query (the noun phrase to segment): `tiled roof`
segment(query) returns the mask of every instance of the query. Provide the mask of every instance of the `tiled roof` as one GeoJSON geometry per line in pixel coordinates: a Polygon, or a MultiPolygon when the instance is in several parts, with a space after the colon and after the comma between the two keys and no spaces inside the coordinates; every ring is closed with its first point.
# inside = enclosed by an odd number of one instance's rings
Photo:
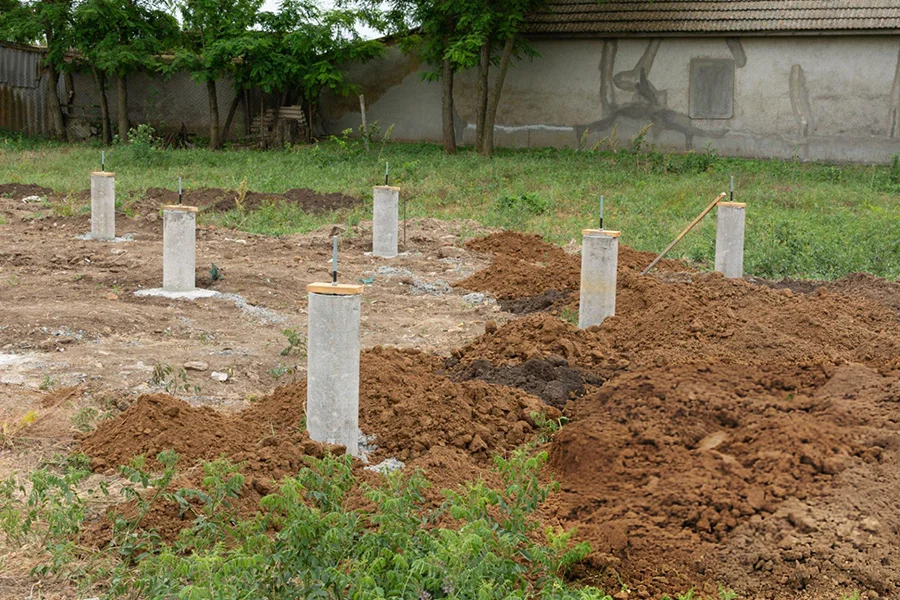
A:
{"type": "Polygon", "coordinates": [[[547,35],[671,34],[676,33],[742,33],[900,31],[900,0],[604,0],[549,0],[544,8],[529,17],[526,27],[529,33],[547,35]]]}

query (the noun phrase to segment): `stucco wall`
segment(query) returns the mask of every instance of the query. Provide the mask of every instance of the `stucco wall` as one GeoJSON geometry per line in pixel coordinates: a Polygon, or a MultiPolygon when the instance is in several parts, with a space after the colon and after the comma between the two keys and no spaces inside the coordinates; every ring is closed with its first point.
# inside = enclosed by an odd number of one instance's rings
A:
{"type": "MultiPolygon", "coordinates": [[[[161,132],[178,131],[183,123],[189,132],[203,136],[209,136],[209,103],[206,85],[194,81],[187,72],[180,72],[168,77],[137,73],[129,77],[127,81],[129,119],[132,124],[149,123],[161,132]]],[[[100,103],[96,86],[90,72],[73,73],[74,95],[72,116],[84,115],[95,125],[99,123],[100,103]]],[[[224,123],[234,96],[233,86],[229,80],[217,81],[217,94],[220,122],[220,128],[224,123]]],[[[113,129],[117,127],[117,82],[112,76],[107,82],[106,92],[113,129]]],[[[244,117],[239,106],[231,131],[232,135],[243,130],[244,117]]]]}
{"type": "MultiPolygon", "coordinates": [[[[623,146],[638,130],[652,122],[648,142],[676,150],[702,149],[708,144],[721,154],[840,161],[885,162],[900,151],[898,113],[900,109],[900,38],[889,36],[798,36],[794,37],[573,39],[536,41],[541,57],[518,64],[508,74],[498,115],[495,139],[499,145],[576,147],[586,129],[589,146],[616,132],[623,146]],[[690,118],[691,60],[698,58],[725,59],[734,63],[733,114],[727,119],[690,118]]],[[[378,120],[383,130],[394,123],[394,139],[440,141],[440,84],[422,81],[421,74],[427,67],[393,49],[379,61],[351,68],[351,74],[367,96],[369,122],[378,120]]],[[[465,144],[473,142],[477,85],[474,71],[457,77],[455,92],[458,131],[465,144]]],[[[324,127],[330,134],[359,124],[358,102],[325,98],[323,104],[324,127]]]]}

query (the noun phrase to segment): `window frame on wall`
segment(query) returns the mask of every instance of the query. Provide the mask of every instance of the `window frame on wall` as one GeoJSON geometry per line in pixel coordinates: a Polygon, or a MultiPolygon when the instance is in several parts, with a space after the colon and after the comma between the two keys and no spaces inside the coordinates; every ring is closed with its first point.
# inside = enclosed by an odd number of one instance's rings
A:
{"type": "Polygon", "coordinates": [[[688,94],[690,118],[700,120],[726,120],[734,118],[735,82],[735,62],[733,58],[712,58],[699,57],[691,59],[689,69],[689,89],[688,94]],[[727,91],[716,93],[717,88],[707,91],[703,97],[697,96],[700,92],[701,86],[700,78],[703,73],[707,73],[719,68],[722,76],[713,77],[714,84],[728,85],[727,91]],[[721,96],[727,99],[727,107],[723,106],[717,110],[716,101],[716,96],[721,96]]]}

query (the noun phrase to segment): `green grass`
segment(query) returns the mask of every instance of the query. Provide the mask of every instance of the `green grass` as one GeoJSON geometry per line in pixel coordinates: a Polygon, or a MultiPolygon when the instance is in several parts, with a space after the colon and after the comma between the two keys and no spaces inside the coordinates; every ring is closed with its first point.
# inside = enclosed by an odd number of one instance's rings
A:
{"type": "MultiPolygon", "coordinates": [[[[579,239],[582,228],[596,227],[599,195],[606,195],[606,227],[623,230],[623,242],[640,250],[659,252],[735,177],[738,199],[747,203],[746,273],[765,277],[834,278],[862,270],[893,279],[900,277],[900,162],[890,166],[846,166],[722,158],[707,152],[678,155],[655,151],[583,152],[547,149],[499,150],[493,159],[482,159],[466,148],[456,156],[444,156],[437,145],[390,143],[366,155],[353,141],[296,147],[283,151],[236,150],[215,152],[200,149],[168,151],[120,146],[106,149],[107,169],[117,172],[117,190],[126,205],[150,186],[175,188],[180,175],[189,189],[203,186],[236,189],[245,177],[250,191],[281,192],[294,187],[307,187],[324,192],[340,192],[367,199],[366,207],[349,214],[309,216],[289,206],[267,207],[244,215],[238,212],[203,216],[201,222],[272,235],[305,232],[335,220],[354,221],[371,215],[371,186],[383,183],[384,161],[391,162],[392,183],[402,187],[410,217],[473,218],[488,226],[501,226],[539,233],[557,244],[579,239]]],[[[63,192],[87,188],[89,171],[99,169],[100,147],[92,144],[66,145],[7,136],[0,138],[0,182],[36,183],[63,192]]],[[[715,219],[714,212],[672,251],[672,258],[685,258],[710,266],[714,255],[715,219]]]]}

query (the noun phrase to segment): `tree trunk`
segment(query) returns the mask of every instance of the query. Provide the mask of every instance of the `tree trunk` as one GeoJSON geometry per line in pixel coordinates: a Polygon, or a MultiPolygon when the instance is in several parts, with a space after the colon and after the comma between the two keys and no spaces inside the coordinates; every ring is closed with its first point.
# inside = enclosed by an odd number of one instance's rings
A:
{"type": "Polygon", "coordinates": [[[98,96],[100,101],[101,119],[101,135],[103,144],[106,145],[110,144],[112,139],[110,118],[108,102],[106,91],[106,74],[92,66],[92,71],[98,90],[98,96]]]}
{"type": "Polygon", "coordinates": [[[454,123],[454,104],[453,95],[454,75],[451,63],[449,59],[442,60],[442,87],[443,91],[442,100],[442,123],[444,152],[448,154],[455,154],[456,150],[456,145],[454,123]]]}
{"type": "Polygon", "coordinates": [[[118,123],[118,131],[119,137],[122,143],[126,143],[130,140],[128,134],[130,127],[128,116],[127,80],[125,76],[119,75],[117,79],[117,101],[118,123]]]}
{"type": "Polygon", "coordinates": [[[61,103],[58,96],[58,79],[59,75],[56,69],[53,65],[48,65],[48,93],[47,97],[48,107],[51,123],[51,133],[56,139],[63,140],[67,138],[61,103]]]}
{"type": "Polygon", "coordinates": [[[494,135],[494,127],[499,104],[505,79],[510,63],[514,46],[514,39],[511,37],[505,41],[502,53],[497,76],[487,109],[485,123],[485,131],[480,152],[483,156],[489,156],[493,153],[494,135]]]}
{"type": "Polygon", "coordinates": [[[222,132],[221,138],[223,142],[227,141],[235,114],[243,96],[243,94],[240,90],[236,90],[235,97],[230,106],[228,114],[222,132]]]}
{"type": "Polygon", "coordinates": [[[481,54],[479,64],[479,92],[476,117],[476,148],[480,153],[482,145],[485,131],[484,129],[488,100],[488,82],[490,65],[491,45],[490,40],[486,40],[481,49],[481,54]]]}
{"type": "Polygon", "coordinates": [[[217,99],[216,81],[211,79],[207,81],[207,87],[209,99],[210,123],[210,149],[218,149],[220,144],[219,141],[219,115],[217,99]]]}

